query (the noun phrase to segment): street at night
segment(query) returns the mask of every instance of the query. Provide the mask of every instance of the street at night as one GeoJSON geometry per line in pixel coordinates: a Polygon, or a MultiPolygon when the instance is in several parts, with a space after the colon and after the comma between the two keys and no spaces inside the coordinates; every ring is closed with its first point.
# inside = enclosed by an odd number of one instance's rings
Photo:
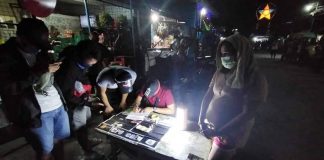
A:
{"type": "MultiPolygon", "coordinates": [[[[287,159],[298,160],[320,160],[324,156],[323,152],[323,138],[321,138],[324,133],[323,123],[324,121],[323,95],[324,87],[324,73],[319,74],[313,73],[310,69],[303,67],[298,67],[294,65],[281,63],[280,61],[274,61],[267,59],[259,59],[259,65],[266,75],[269,85],[269,97],[266,105],[260,109],[257,119],[255,127],[248,142],[246,147],[247,159],[283,160],[287,159]]],[[[259,55],[262,57],[270,55],[259,55]]]]}
{"type": "MultiPolygon", "coordinates": [[[[324,98],[324,73],[318,74],[313,72],[309,69],[302,67],[298,67],[291,64],[284,64],[278,59],[275,61],[270,59],[269,54],[256,54],[260,68],[266,75],[269,85],[269,96],[266,105],[262,107],[256,117],[256,123],[245,149],[241,150],[235,158],[238,160],[285,160],[289,159],[294,160],[320,160],[324,155],[323,151],[324,149],[322,136],[324,133],[324,109],[322,105],[324,98]]],[[[30,146],[26,146],[8,155],[3,159],[7,160],[24,159],[29,159],[33,158],[32,149],[30,146]]],[[[81,150],[76,141],[69,141],[66,150],[68,159],[77,160],[81,150]]],[[[8,148],[23,144],[25,142],[21,139],[6,146],[1,146],[0,150],[8,152],[8,148]]],[[[103,153],[111,146],[107,142],[96,147],[99,152],[103,153]]],[[[129,160],[126,155],[122,153],[119,158],[129,160]]],[[[103,137],[97,134],[95,136],[103,137]]]]}
{"type": "Polygon", "coordinates": [[[0,0],[0,160],[183,160],[324,160],[324,0],[318,0],[118,0],[0,0]]]}

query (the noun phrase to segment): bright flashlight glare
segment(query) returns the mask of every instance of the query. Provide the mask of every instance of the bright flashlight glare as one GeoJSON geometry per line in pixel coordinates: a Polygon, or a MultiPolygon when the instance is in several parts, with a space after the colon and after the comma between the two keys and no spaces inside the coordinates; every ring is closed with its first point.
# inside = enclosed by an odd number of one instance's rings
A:
{"type": "Polygon", "coordinates": [[[253,42],[257,42],[258,40],[258,38],[257,37],[253,37],[252,41],[253,39],[253,42]]]}
{"type": "Polygon", "coordinates": [[[175,128],[179,130],[184,130],[186,127],[186,109],[184,108],[177,107],[176,116],[176,121],[175,128]]]}
{"type": "Polygon", "coordinates": [[[207,14],[207,9],[206,8],[202,8],[200,12],[200,15],[203,16],[207,14]]]}
{"type": "Polygon", "coordinates": [[[153,13],[152,12],[151,17],[152,22],[157,22],[159,19],[159,15],[157,13],[153,13]]]}
{"type": "Polygon", "coordinates": [[[307,13],[308,12],[310,11],[314,8],[314,4],[309,4],[305,6],[304,9],[307,13]]]}

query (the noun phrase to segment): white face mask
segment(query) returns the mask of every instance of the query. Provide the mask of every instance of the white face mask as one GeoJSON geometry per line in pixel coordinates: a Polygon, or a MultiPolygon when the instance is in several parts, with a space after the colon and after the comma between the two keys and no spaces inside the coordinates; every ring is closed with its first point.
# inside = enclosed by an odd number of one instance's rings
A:
{"type": "Polygon", "coordinates": [[[221,57],[221,61],[223,66],[225,67],[223,68],[231,69],[235,67],[236,66],[236,62],[233,57],[229,56],[224,56],[226,57],[221,57]]]}

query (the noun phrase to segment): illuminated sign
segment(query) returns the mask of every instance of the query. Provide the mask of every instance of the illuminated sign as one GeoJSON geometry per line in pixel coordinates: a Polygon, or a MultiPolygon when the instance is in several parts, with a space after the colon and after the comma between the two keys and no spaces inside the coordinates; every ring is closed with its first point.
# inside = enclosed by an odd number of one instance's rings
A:
{"type": "Polygon", "coordinates": [[[275,6],[271,3],[268,4],[267,3],[263,9],[262,10],[260,6],[259,9],[257,11],[257,16],[258,20],[266,19],[267,20],[271,20],[275,14],[276,12],[275,6]]]}

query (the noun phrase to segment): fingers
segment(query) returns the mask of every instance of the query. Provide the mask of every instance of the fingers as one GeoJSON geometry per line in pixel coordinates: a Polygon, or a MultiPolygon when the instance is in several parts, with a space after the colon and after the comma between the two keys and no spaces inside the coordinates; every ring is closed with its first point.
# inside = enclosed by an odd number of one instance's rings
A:
{"type": "Polygon", "coordinates": [[[100,107],[104,106],[104,104],[99,102],[93,102],[92,105],[95,106],[100,107]]]}
{"type": "Polygon", "coordinates": [[[95,105],[100,106],[104,106],[104,104],[102,103],[95,103],[95,105]]]}
{"type": "Polygon", "coordinates": [[[59,68],[60,67],[49,67],[49,72],[52,73],[56,72],[59,68]]]}
{"type": "Polygon", "coordinates": [[[56,65],[61,65],[63,63],[61,62],[56,62],[52,64],[56,65]]]}
{"type": "Polygon", "coordinates": [[[135,111],[136,109],[136,112],[140,112],[141,111],[140,107],[136,107],[135,111]]]}
{"type": "Polygon", "coordinates": [[[61,62],[56,62],[54,63],[48,65],[50,66],[59,66],[63,63],[61,62]]]}
{"type": "Polygon", "coordinates": [[[114,109],[109,107],[108,106],[105,110],[105,113],[109,113],[108,114],[114,111],[114,109]]]}
{"type": "Polygon", "coordinates": [[[57,71],[58,69],[59,71],[60,65],[62,62],[55,62],[57,63],[49,64],[49,68],[48,66],[49,70],[49,72],[53,73],[57,71]]]}
{"type": "Polygon", "coordinates": [[[145,109],[140,108],[139,107],[138,112],[142,112],[140,113],[145,112],[145,109]]]}

